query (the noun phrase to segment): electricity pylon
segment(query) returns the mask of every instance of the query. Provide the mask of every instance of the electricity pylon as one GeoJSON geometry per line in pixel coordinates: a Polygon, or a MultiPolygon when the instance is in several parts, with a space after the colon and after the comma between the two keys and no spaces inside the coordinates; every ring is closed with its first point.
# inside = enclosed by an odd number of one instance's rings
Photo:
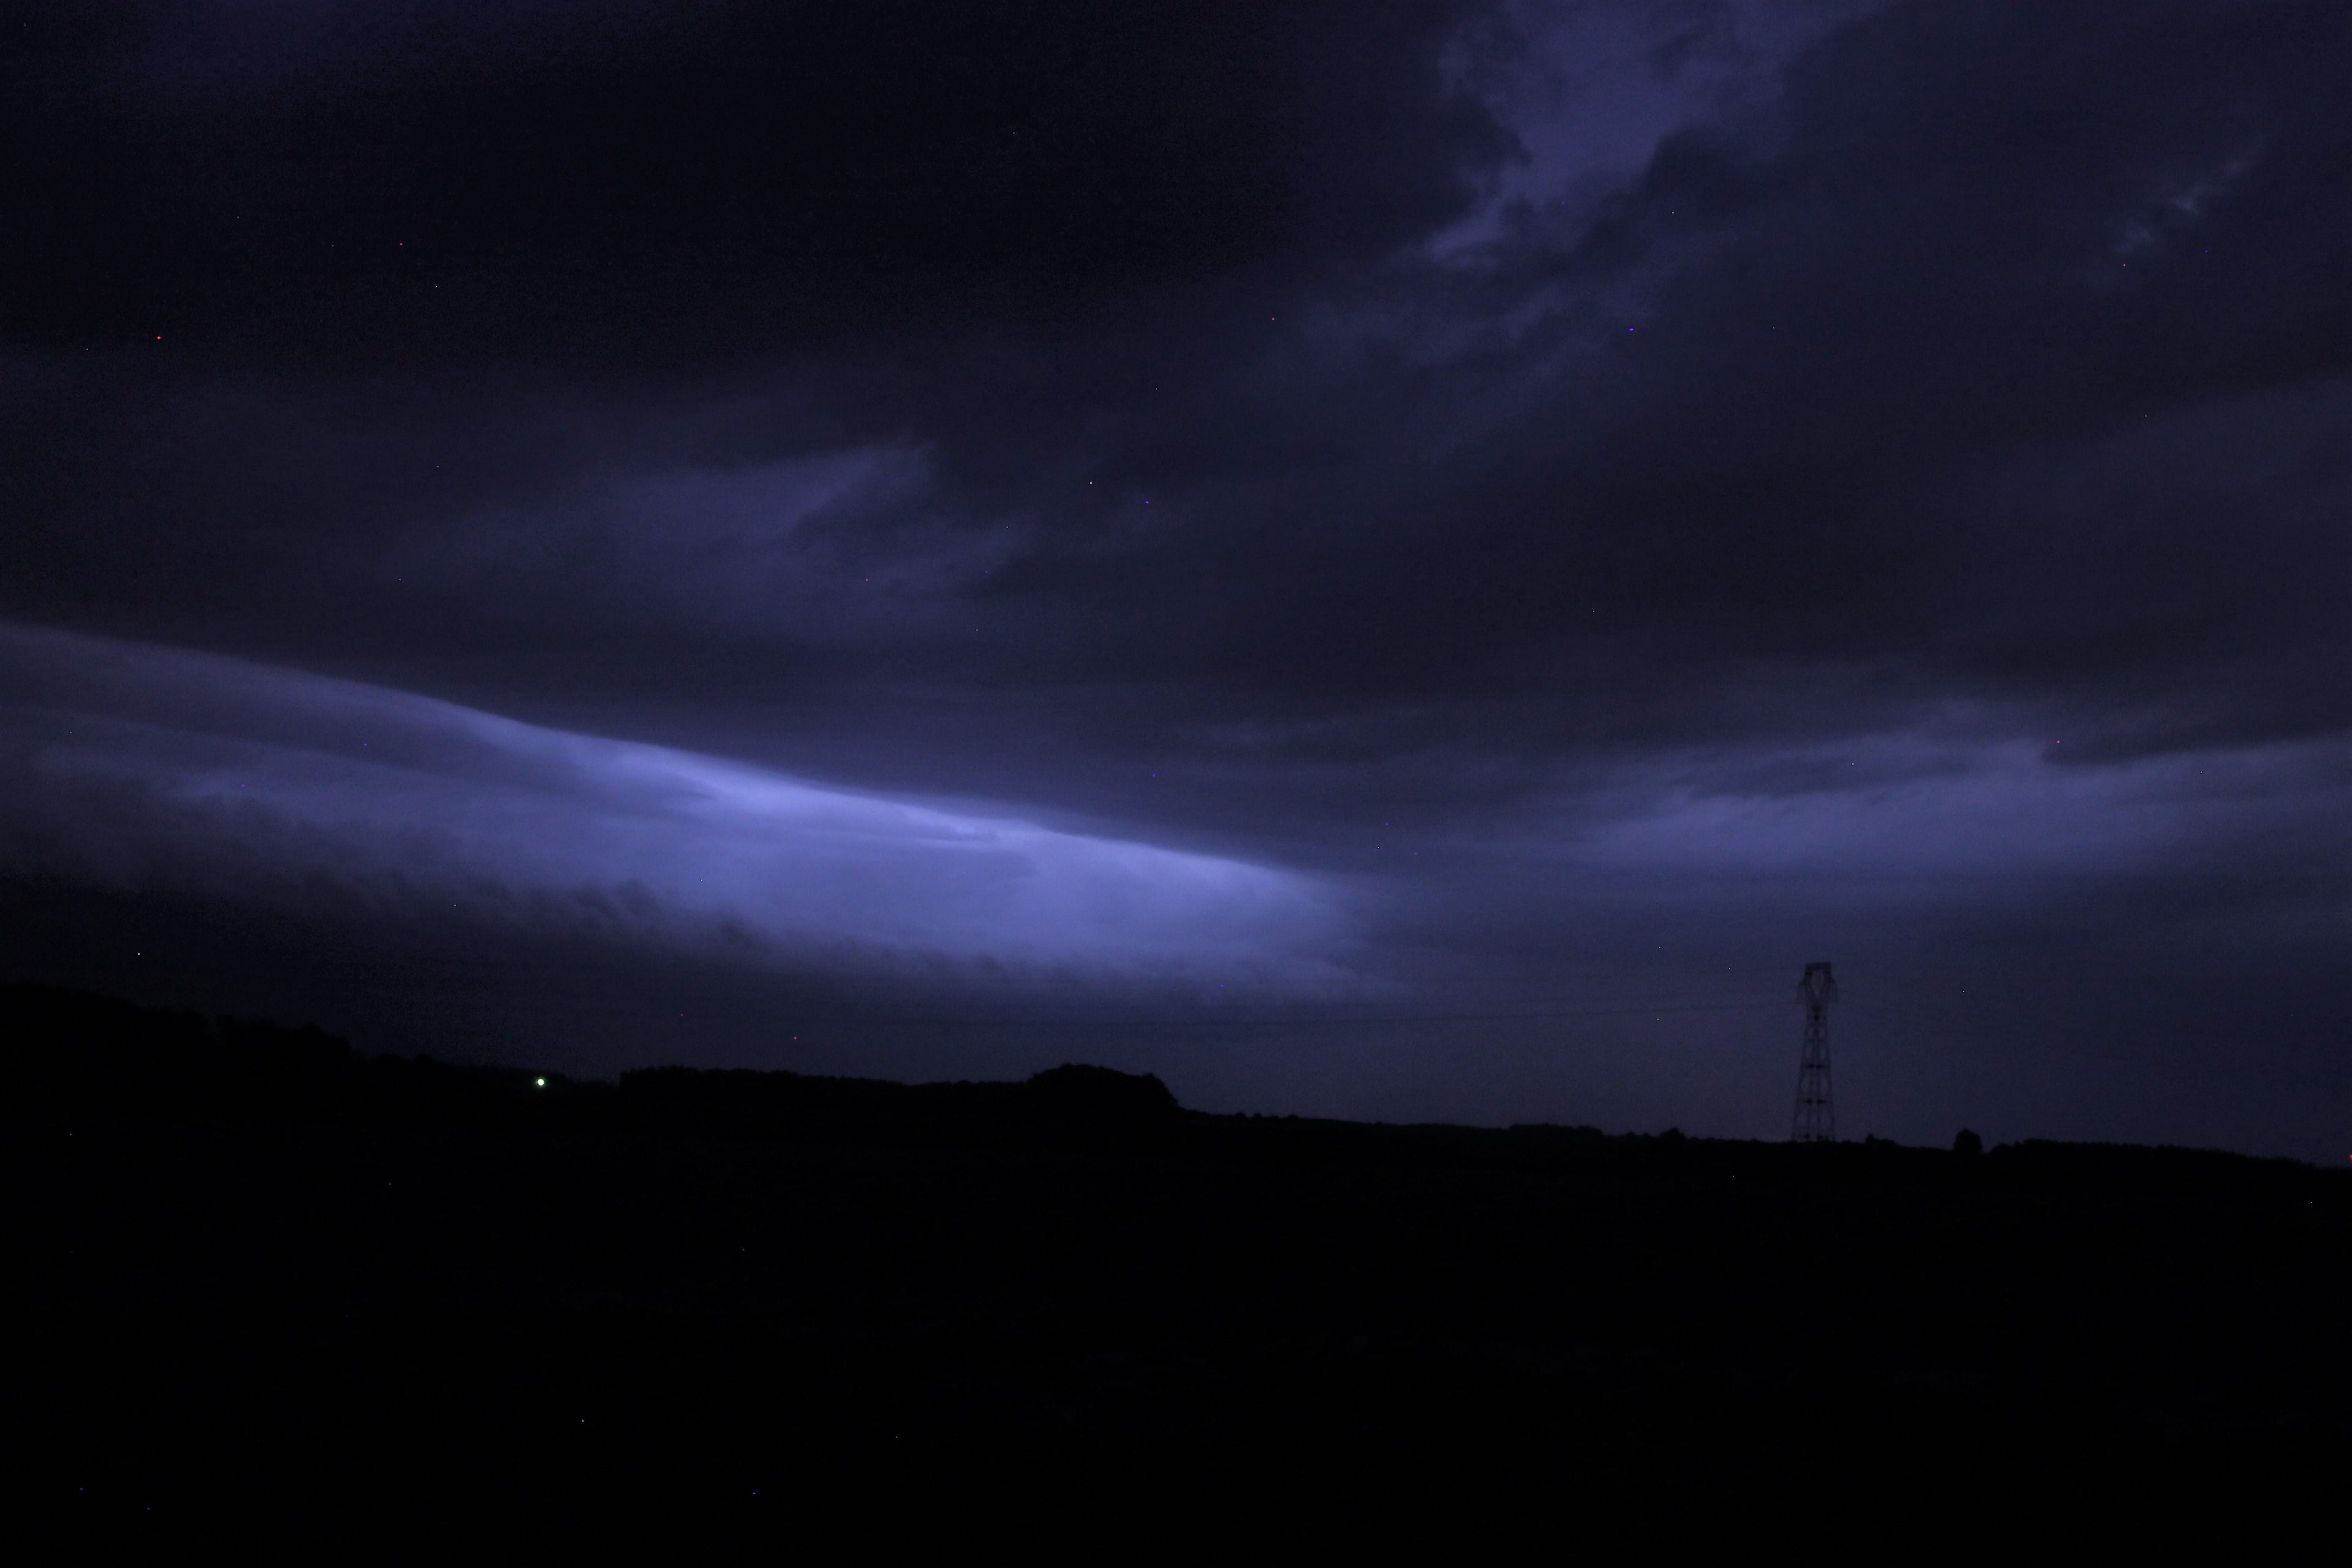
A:
{"type": "Polygon", "coordinates": [[[1834,1142],[1836,1139],[1829,1049],[1828,1005],[1836,998],[1837,990],[1830,962],[1816,962],[1807,965],[1797,990],[1806,1010],[1791,1139],[1798,1142],[1834,1142]]]}

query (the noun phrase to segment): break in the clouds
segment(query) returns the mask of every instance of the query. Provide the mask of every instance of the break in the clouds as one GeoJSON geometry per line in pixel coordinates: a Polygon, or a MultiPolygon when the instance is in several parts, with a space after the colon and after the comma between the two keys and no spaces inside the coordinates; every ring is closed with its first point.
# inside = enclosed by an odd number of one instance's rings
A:
{"type": "MultiPolygon", "coordinates": [[[[4,44],[0,416],[10,483],[0,612],[23,626],[244,660],[418,714],[498,713],[517,736],[608,736],[588,795],[373,763],[305,736],[333,708],[285,707],[267,742],[311,782],[273,803],[289,875],[438,823],[437,878],[540,889],[643,886],[667,913],[611,939],[665,950],[722,906],[811,950],[1087,954],[1097,968],[1212,965],[1222,942],[1280,967],[1330,963],[1414,1018],[1529,1009],[1509,988],[1396,1001],[1437,975],[1547,973],[1589,1000],[1712,985],[1723,961],[1759,996],[1816,956],[1914,974],[2032,958],[2007,1039],[2039,1064],[2009,1123],[2095,1131],[2125,1078],[2174,1135],[2307,1143],[2349,968],[2342,748],[2351,729],[2352,34],[2320,0],[1553,3],[1549,0],[987,5],[37,5],[4,44]],[[832,818],[713,782],[768,778],[1037,827],[1038,889],[1150,866],[1155,896],[1097,925],[1075,890],[992,905],[905,827],[842,902],[756,891],[733,846],[775,833],[813,868],[843,865],[832,818]],[[2282,1001],[2260,1048],[2302,1065],[2200,1135],[2217,1042],[2138,1025],[2200,951],[2282,1001]],[[657,756],[679,791],[656,811],[601,792],[657,756]],[[1230,927],[1220,900],[1246,887],[1293,913],[1230,927]]],[[[1335,1064],[1301,1104],[1578,1119],[1578,1100],[1660,1120],[1732,1068],[1663,1076],[1630,1044],[1541,1089],[1500,1088],[1505,1045],[1452,1042],[1367,1101],[1335,1064]]],[[[232,814],[189,808],[201,727],[158,716],[102,770],[173,813],[170,841],[226,908],[257,855],[232,814]]],[[[128,856],[151,826],[83,812],[85,863],[128,856]]],[[[79,712],[56,669],[24,677],[27,708],[79,712]]],[[[1890,1070],[1928,1117],[1947,1058],[1890,1070]]],[[[10,787],[57,808],[62,754],[10,787]]],[[[1244,1054],[1222,1083],[1297,1083],[1244,1054]]]]}

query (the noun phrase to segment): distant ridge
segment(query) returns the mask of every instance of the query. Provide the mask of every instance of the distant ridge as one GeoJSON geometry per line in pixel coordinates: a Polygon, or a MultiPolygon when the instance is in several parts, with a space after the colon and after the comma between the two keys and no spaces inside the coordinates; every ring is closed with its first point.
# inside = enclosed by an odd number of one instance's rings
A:
{"type": "Polygon", "coordinates": [[[2174,1147],[2030,1140],[1975,1154],[1881,1141],[1809,1146],[1531,1124],[1501,1129],[1187,1111],[1157,1076],[1069,1063],[1017,1081],[902,1082],[736,1068],[651,1068],[623,1072],[617,1083],[577,1080],[553,1071],[365,1054],[321,1029],[137,1005],[68,988],[0,985],[0,1026],[15,1116],[308,1121],[930,1147],[1081,1148],[1116,1153],[1356,1163],[1545,1167],[1598,1163],[1664,1173],[1910,1184],[1962,1180],[1997,1185],[2183,1190],[2340,1180],[2347,1174],[2294,1161],[2174,1147]]]}

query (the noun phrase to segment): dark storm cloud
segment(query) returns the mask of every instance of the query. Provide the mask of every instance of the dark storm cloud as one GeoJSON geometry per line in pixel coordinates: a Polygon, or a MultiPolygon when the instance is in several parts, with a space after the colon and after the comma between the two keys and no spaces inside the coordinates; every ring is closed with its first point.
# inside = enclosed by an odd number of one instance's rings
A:
{"type": "MultiPolygon", "coordinates": [[[[2327,4],[1519,4],[1474,5],[56,7],[11,41],[3,420],[17,498],[0,615],[425,692],[573,737],[614,736],[806,786],[989,799],[1041,831],[1347,882],[1358,981],[1423,984],[1443,1013],[1538,1008],[1504,979],[1457,995],[1445,975],[1710,973],[1725,953],[1745,985],[1830,942],[1888,972],[2011,963],[2037,943],[2096,961],[2038,972],[2072,1038],[2041,1103],[2091,1107],[2129,1031],[2080,1021],[2146,1007],[2201,950],[2280,987],[2280,1081],[2304,1085],[2346,1003],[2325,981],[2348,945],[2343,738],[2352,724],[2352,24],[2327,4]]],[[[1396,1102],[1322,1085],[1323,1103],[1391,1110],[1416,1093],[1486,1117],[1528,1100],[1460,1062],[1396,1068],[1396,1102]]],[[[2186,1083],[2202,1040],[2156,1031],[2142,1068],[2186,1083]]],[[[565,885],[616,885],[637,872],[625,854],[566,861],[565,885]]],[[[149,797],[183,788],[179,752],[123,764],[149,797]]],[[[2312,1141],[2250,1105],[2230,1138],[2312,1141]]],[[[96,714],[70,691],[26,690],[33,710],[96,714]]],[[[373,773],[378,819],[424,806],[373,773]]],[[[1723,1059],[1685,1038],[1684,1093],[1723,1059]]],[[[42,801],[62,774],[38,763],[10,787],[42,801]]],[[[491,812],[467,774],[448,809],[491,812]]]]}
{"type": "Polygon", "coordinates": [[[582,364],[695,365],[814,336],[935,328],[973,315],[1054,313],[1120,286],[1185,279],[1285,255],[1376,253],[1459,209],[1467,165],[1491,159],[1502,136],[1472,104],[1441,92],[1436,47],[1463,6],[1436,4],[981,5],[882,0],[856,6],[671,4],[598,5],[70,5],[37,9],[13,42],[10,207],[30,220],[16,249],[8,327],[48,348],[188,340],[198,352],[324,363],[509,353],[582,364]]]}
{"type": "Polygon", "coordinates": [[[1430,13],[1218,10],[945,22],[885,7],[820,26],[788,12],[525,14],[496,28],[424,10],[384,23],[332,11],[259,37],[199,8],[55,48],[27,95],[25,170],[57,169],[13,289],[26,345],[70,346],[97,311],[127,321],[170,294],[168,406],[69,410],[45,385],[22,420],[58,446],[58,583],[91,571],[169,601],[183,550],[234,563],[280,621],[401,599],[422,578],[448,642],[606,648],[593,662],[691,679],[720,645],[785,686],[807,670],[982,689],[1087,679],[1149,689],[1204,723],[1369,721],[1376,746],[1418,694],[1505,710],[1521,745],[1725,722],[1723,682],[1765,672],[1802,703],[1819,680],[1903,701],[1971,694],[2260,710],[2304,730],[2341,723],[2340,684],[2289,676],[2341,656],[2342,552],[2325,548],[2346,355],[2346,139],[2327,110],[2343,28],[2325,7],[1907,7],[1832,31],[1788,62],[1737,49],[1742,13],[1702,7],[1647,30],[1630,73],[1654,81],[1718,62],[1708,90],[1634,113],[1637,164],[1580,166],[1522,84],[1551,24],[1591,16],[1534,6],[1481,28],[1430,13]],[[423,214],[473,271],[479,314],[429,315],[433,285],[322,255],[356,211],[423,214]],[[759,478],[874,462],[916,482],[795,531],[759,478]],[[2118,492],[2133,440],[2202,450],[2179,493],[2118,492]],[[71,513],[110,499],[128,534],[171,512],[180,540],[129,552],[71,513]],[[1061,132],[1018,153],[987,132],[1014,104],[1061,132]],[[268,210],[269,246],[232,244],[221,201],[268,210]],[[284,380],[294,318],[320,319],[310,379],[284,380]],[[489,385],[432,366],[494,346],[513,363],[489,385]],[[839,646],[840,611],[879,574],[860,620],[883,647],[839,646]],[[740,604],[746,576],[782,584],[766,625],[740,604]],[[696,598],[712,572],[736,579],[736,606],[696,598]],[[1557,202],[1503,176],[1554,169],[1557,202]],[[409,526],[457,536],[440,563],[409,526]]]}

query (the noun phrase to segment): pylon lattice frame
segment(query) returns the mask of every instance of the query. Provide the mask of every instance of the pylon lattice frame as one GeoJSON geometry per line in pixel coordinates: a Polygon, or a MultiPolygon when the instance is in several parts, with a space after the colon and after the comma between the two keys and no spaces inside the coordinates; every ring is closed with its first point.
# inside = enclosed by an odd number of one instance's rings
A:
{"type": "Polygon", "coordinates": [[[1791,1139],[1798,1142],[1835,1142],[1836,1136],[1829,1044],[1828,1006],[1838,996],[1830,962],[1809,963],[1798,987],[1805,1016],[1791,1139]]]}

